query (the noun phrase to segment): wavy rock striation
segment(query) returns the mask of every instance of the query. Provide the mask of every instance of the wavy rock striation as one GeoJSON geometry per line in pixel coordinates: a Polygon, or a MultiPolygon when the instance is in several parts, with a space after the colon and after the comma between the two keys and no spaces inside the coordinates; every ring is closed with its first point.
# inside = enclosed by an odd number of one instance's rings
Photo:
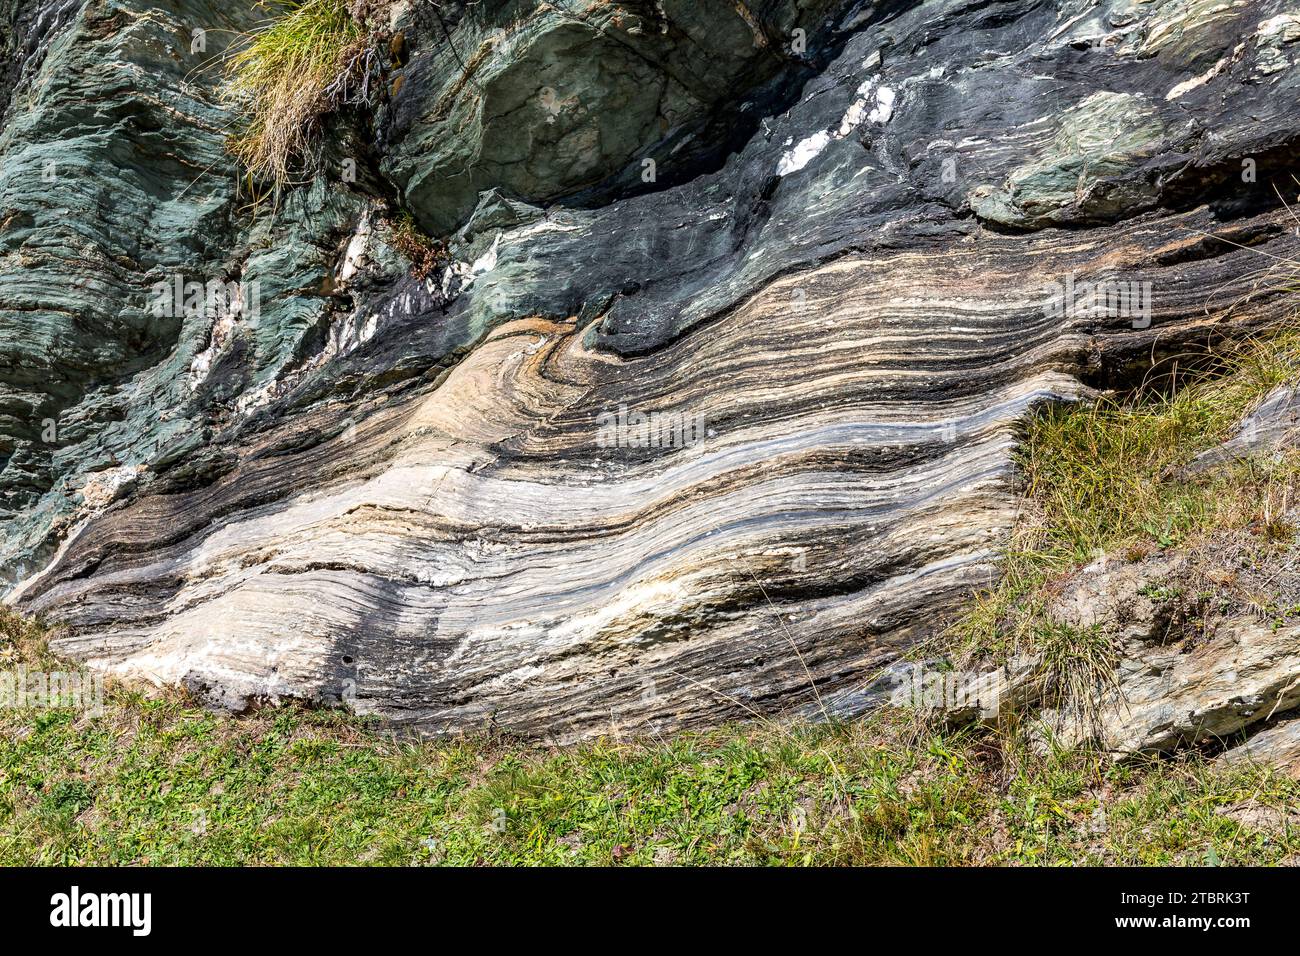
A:
{"type": "Polygon", "coordinates": [[[13,604],[65,624],[57,648],[116,674],[187,685],[230,707],[282,696],[336,702],[439,733],[489,726],[552,740],[659,729],[761,713],[856,714],[883,698],[879,673],[989,579],[1017,506],[1011,457],[1017,426],[1037,403],[1078,398],[1157,349],[1281,318],[1289,304],[1265,271],[1298,253],[1294,221],[1277,201],[1297,163],[1300,23],[1281,2],[919,3],[484,3],[436,17],[426,5],[393,5],[390,20],[404,47],[375,116],[342,115],[330,130],[320,177],[254,216],[222,141],[237,117],[193,32],[248,29],[254,5],[181,1],[175,14],[129,0],[81,4],[18,1],[3,42],[26,53],[0,139],[0,560],[13,604]],[[398,208],[450,244],[451,262],[426,280],[411,275],[382,223],[398,208]],[[157,308],[156,285],[182,278],[237,286],[233,310],[157,308]]]}

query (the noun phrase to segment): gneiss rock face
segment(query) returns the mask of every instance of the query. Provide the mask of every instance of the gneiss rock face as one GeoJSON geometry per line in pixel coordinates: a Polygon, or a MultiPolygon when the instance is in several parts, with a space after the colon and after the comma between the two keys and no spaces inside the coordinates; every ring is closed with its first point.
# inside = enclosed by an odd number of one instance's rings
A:
{"type": "MultiPolygon", "coordinates": [[[[235,118],[206,62],[228,29],[245,29],[260,15],[251,4],[181,2],[172,13],[132,1],[79,8],[14,95],[0,140],[0,556],[12,603],[67,625],[57,648],[120,675],[187,684],[230,706],[279,696],[338,702],[437,732],[492,725],[556,740],[784,711],[853,714],[883,699],[878,673],[986,580],[1017,505],[1010,457],[1017,425],[1037,402],[1076,397],[1129,362],[1231,318],[1243,326],[1283,316],[1287,295],[1258,285],[1260,267],[1300,245],[1273,189],[1294,169],[1300,49],[1280,1],[1236,4],[859,3],[475,5],[436,21],[422,5],[393,11],[409,52],[371,126],[347,116],[330,128],[322,175],[255,216],[246,206],[222,138],[235,118]],[[381,213],[405,206],[431,235],[449,231],[453,263],[426,281],[414,279],[387,241],[381,213]],[[187,282],[233,288],[219,314],[185,307],[187,282]],[[181,308],[157,295],[181,276],[181,308]],[[195,29],[207,30],[207,52],[190,53],[195,29]]],[[[33,3],[18,4],[19,45],[34,35],[33,3]]]]}

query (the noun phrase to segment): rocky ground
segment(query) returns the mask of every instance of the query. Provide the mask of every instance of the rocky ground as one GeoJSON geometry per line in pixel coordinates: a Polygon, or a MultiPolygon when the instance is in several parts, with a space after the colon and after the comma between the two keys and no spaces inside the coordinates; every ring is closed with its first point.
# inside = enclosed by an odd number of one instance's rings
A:
{"type": "MultiPolygon", "coordinates": [[[[252,3],[5,0],[0,42],[10,54],[0,146],[0,568],[12,606],[60,625],[53,648],[116,676],[177,686],[236,710],[269,699],[335,703],[434,733],[492,729],[553,741],[663,731],[762,714],[856,716],[891,698],[898,668],[992,581],[1022,502],[1012,455],[1027,417],[1044,405],[1136,384],[1153,357],[1290,319],[1296,309],[1288,271],[1300,244],[1289,201],[1297,168],[1300,20],[1281,0],[1118,2],[734,3],[392,3],[373,12],[385,53],[374,103],[337,110],[320,129],[317,175],[256,203],[226,143],[245,115],[228,93],[221,55],[262,16],[252,3]],[[223,313],[186,306],[185,283],[220,281],[238,290],[223,313]],[[414,264],[396,221],[447,252],[414,264]],[[1099,285],[1118,296],[1093,309],[1076,296],[1099,285]]],[[[1248,746],[1261,753],[1294,746],[1284,713],[1300,700],[1295,622],[1234,597],[1176,633],[1183,596],[1160,597],[1193,557],[1166,554],[1136,562],[1111,556],[1084,567],[1061,601],[1120,646],[1122,709],[1097,715],[1108,748],[1157,752],[1271,722],[1248,746]]],[[[1295,595],[1293,550],[1250,566],[1269,581],[1264,605],[1295,595]]],[[[1245,428],[1223,460],[1291,440],[1272,426],[1245,428]]]]}

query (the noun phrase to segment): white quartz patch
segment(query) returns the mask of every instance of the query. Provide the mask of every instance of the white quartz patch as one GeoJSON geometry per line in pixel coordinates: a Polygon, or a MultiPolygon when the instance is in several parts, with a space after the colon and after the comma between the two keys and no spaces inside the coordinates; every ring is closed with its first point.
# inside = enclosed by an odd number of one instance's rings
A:
{"type": "Polygon", "coordinates": [[[1264,39],[1279,36],[1283,43],[1294,42],[1300,38],[1300,15],[1292,14],[1280,14],[1259,23],[1257,30],[1257,35],[1264,39]]]}
{"type": "Polygon", "coordinates": [[[884,86],[878,86],[875,78],[869,78],[861,84],[855,94],[854,100],[844,114],[838,127],[833,131],[820,131],[800,141],[782,155],[777,168],[777,175],[784,176],[803,169],[834,139],[844,139],[865,121],[880,124],[886,123],[892,118],[896,96],[893,90],[884,86]]]}
{"type": "Polygon", "coordinates": [[[1207,82],[1219,73],[1227,63],[1226,58],[1220,60],[1204,74],[1184,81],[1174,86],[1166,95],[1167,101],[1176,99],[1207,82]]]}
{"type": "Polygon", "coordinates": [[[498,254],[502,235],[499,231],[490,247],[473,262],[454,262],[443,273],[440,283],[436,284],[433,279],[427,280],[427,287],[431,293],[440,287],[443,295],[450,298],[463,292],[473,284],[477,278],[495,269],[498,261],[498,254]]]}
{"type": "Polygon", "coordinates": [[[886,123],[892,118],[896,96],[895,90],[885,86],[878,86],[874,77],[863,82],[858,88],[853,102],[845,113],[840,124],[837,138],[844,138],[864,122],[882,124],[886,123]]]}
{"type": "Polygon", "coordinates": [[[337,278],[339,282],[346,282],[359,272],[364,261],[371,233],[371,226],[369,214],[362,217],[344,252],[343,258],[337,272],[337,278]]]}
{"type": "Polygon", "coordinates": [[[894,104],[896,96],[892,89],[882,86],[875,92],[875,104],[867,119],[874,123],[886,123],[892,118],[894,104]]]}
{"type": "Polygon", "coordinates": [[[208,346],[194,356],[191,362],[189,379],[191,390],[195,391],[200,387],[210,373],[213,362],[231,335],[235,324],[234,314],[223,310],[215,319],[208,346]]]}
{"type": "Polygon", "coordinates": [[[119,490],[127,483],[134,480],[144,469],[143,465],[123,465],[94,473],[90,476],[79,490],[86,508],[99,510],[105,507],[114,500],[119,490]]]}
{"type": "Polygon", "coordinates": [[[802,140],[782,156],[777,166],[777,175],[784,176],[803,169],[821,152],[830,141],[831,137],[829,132],[821,131],[802,140]]]}

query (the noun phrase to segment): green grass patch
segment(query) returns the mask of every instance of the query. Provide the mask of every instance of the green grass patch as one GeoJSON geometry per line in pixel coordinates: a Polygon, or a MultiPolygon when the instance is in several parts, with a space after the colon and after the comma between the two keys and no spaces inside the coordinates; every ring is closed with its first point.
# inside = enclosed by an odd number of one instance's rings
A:
{"type": "Polygon", "coordinates": [[[350,14],[345,0],[304,0],[286,5],[285,11],[250,36],[247,43],[226,62],[229,93],[247,114],[247,127],[230,139],[230,148],[255,181],[268,181],[280,186],[293,182],[309,167],[321,118],[349,98],[349,85],[361,68],[372,37],[350,14]]]}
{"type": "MultiPolygon", "coordinates": [[[[1096,550],[1111,550],[1144,540],[1168,546],[1195,533],[1229,524],[1243,517],[1239,496],[1223,497],[1224,481],[1176,479],[1172,474],[1200,452],[1226,439],[1244,416],[1277,385],[1295,376],[1300,364],[1300,336],[1292,334],[1278,339],[1251,342],[1215,358],[1210,365],[1191,372],[1172,371],[1125,399],[1106,398],[1089,407],[1051,407],[1032,424],[1020,460],[1027,482],[1027,492],[1043,509],[1042,549],[1084,561],[1096,550]]],[[[1240,475],[1229,475],[1229,484],[1238,484],[1240,475]]],[[[1248,494],[1245,512],[1256,498],[1248,494]]]]}
{"type": "Polygon", "coordinates": [[[1105,553],[1138,558],[1157,549],[1193,546],[1214,533],[1251,528],[1267,540],[1289,540],[1295,533],[1277,517],[1300,488],[1300,462],[1293,453],[1278,461],[1257,459],[1230,464],[1191,476],[1180,471],[1199,453],[1229,438],[1240,422],[1276,385],[1295,380],[1300,366],[1300,334],[1288,331],[1236,344],[1200,357],[1191,369],[1168,362],[1130,395],[1105,397],[1090,405],[1050,406],[1030,422],[1017,459],[1026,487],[1025,509],[1005,553],[999,585],[980,595],[952,631],[960,657],[992,652],[997,658],[1050,648],[1051,627],[1043,618],[1051,580],[1105,553]]]}

